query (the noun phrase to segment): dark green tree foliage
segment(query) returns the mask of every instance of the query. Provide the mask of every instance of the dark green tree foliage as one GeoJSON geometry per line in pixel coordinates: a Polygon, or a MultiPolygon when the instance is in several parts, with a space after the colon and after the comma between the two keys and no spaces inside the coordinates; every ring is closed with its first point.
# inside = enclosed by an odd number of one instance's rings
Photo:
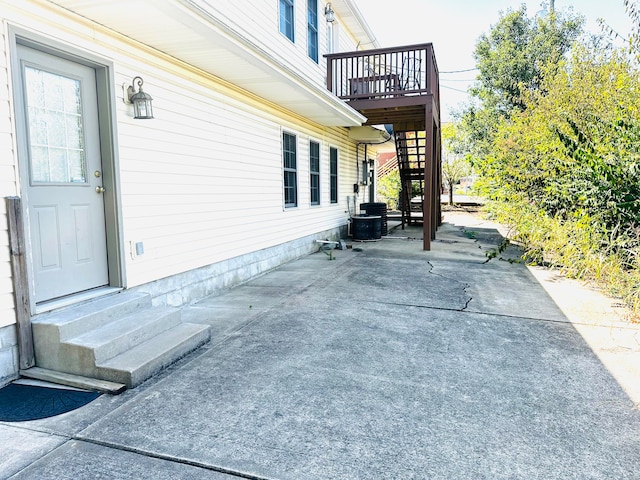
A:
{"type": "Polygon", "coordinates": [[[548,66],[556,64],[565,56],[582,31],[584,20],[581,16],[556,12],[532,18],[527,17],[526,5],[522,5],[520,9],[502,14],[499,21],[488,34],[483,34],[477,42],[474,55],[479,71],[478,80],[471,93],[478,98],[482,106],[506,118],[515,110],[522,111],[525,107],[523,92],[540,89],[543,73],[549,73],[548,66]]]}
{"type": "Polygon", "coordinates": [[[615,236],[633,233],[640,225],[640,155],[637,150],[640,143],[640,126],[636,123],[630,123],[628,119],[620,119],[613,121],[604,120],[598,117],[590,117],[580,126],[570,119],[566,121],[572,133],[567,134],[558,130],[557,133],[568,155],[575,163],[575,173],[570,180],[566,191],[574,193],[566,198],[549,196],[548,203],[556,203],[547,207],[550,214],[559,213],[565,214],[578,209],[586,211],[594,218],[598,218],[606,230],[615,236]],[[603,152],[602,145],[607,145],[607,152],[603,152]],[[561,209],[549,208],[561,205],[561,209]]]}
{"type": "Polygon", "coordinates": [[[582,33],[583,17],[569,13],[554,12],[534,18],[527,18],[526,5],[519,9],[501,13],[498,23],[492,27],[491,31],[478,39],[474,54],[479,72],[476,83],[471,89],[472,96],[475,100],[457,116],[459,120],[461,129],[470,143],[469,153],[476,157],[486,156],[491,151],[491,142],[501,121],[509,119],[514,112],[521,112],[525,109],[524,95],[541,88],[543,75],[550,73],[547,65],[554,65],[567,54],[576,38],[582,33]]]}

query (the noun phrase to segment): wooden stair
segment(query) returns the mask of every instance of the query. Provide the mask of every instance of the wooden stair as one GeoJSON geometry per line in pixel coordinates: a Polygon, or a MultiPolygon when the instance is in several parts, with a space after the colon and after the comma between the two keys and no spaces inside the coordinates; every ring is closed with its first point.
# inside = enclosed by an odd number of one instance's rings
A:
{"type": "Polygon", "coordinates": [[[400,203],[399,208],[402,214],[402,224],[409,223],[423,222],[423,202],[425,191],[424,178],[427,142],[425,132],[419,131],[401,131],[397,133],[394,129],[396,150],[401,184],[400,203]]]}

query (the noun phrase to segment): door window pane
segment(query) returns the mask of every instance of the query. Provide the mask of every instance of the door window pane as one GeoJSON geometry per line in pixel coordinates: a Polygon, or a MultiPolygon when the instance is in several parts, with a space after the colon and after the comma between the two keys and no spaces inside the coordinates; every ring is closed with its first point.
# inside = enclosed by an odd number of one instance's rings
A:
{"type": "Polygon", "coordinates": [[[81,102],[81,85],[79,80],[44,71],[33,67],[25,67],[25,85],[31,159],[31,183],[87,183],[81,102]]]}

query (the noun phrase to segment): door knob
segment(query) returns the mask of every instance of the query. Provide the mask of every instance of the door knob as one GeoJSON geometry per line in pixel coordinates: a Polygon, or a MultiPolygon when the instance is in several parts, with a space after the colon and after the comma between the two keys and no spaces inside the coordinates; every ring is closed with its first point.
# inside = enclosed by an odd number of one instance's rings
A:
{"type": "Polygon", "coordinates": [[[97,186],[99,187],[95,187],[97,188],[95,189],[97,193],[101,194],[105,192],[105,188],[102,186],[97,186]]]}

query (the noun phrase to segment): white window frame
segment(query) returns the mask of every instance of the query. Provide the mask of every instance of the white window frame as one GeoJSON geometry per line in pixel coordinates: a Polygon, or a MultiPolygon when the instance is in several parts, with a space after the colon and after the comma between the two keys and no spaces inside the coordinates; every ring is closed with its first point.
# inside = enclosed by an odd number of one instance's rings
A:
{"type": "Polygon", "coordinates": [[[281,134],[282,148],[282,163],[283,171],[282,175],[283,183],[283,202],[285,209],[295,208],[299,206],[298,185],[298,172],[299,168],[298,161],[298,136],[294,133],[283,130],[281,134]],[[286,143],[285,136],[293,138],[293,143],[294,167],[291,167],[288,163],[287,153],[291,153],[291,150],[286,150],[287,146],[286,143]],[[292,187],[287,183],[290,178],[293,178],[293,202],[287,200],[291,200],[287,192],[292,187]],[[291,177],[286,174],[292,174],[294,175],[291,177]]]}
{"type": "Polygon", "coordinates": [[[307,56],[316,63],[318,63],[319,55],[319,25],[318,4],[318,0],[307,0],[307,56]],[[309,7],[312,7],[311,3],[315,3],[315,9],[313,10],[309,7]],[[311,20],[315,19],[315,23],[311,20]],[[312,45],[312,39],[314,42],[312,45]]]}
{"type": "Polygon", "coordinates": [[[321,177],[321,169],[322,146],[320,142],[311,138],[309,141],[309,182],[310,206],[317,206],[321,205],[322,196],[321,191],[322,184],[321,177]],[[313,170],[312,144],[317,145],[317,170],[313,170]],[[314,202],[313,194],[314,188],[314,177],[317,182],[317,201],[314,202]]]}
{"type": "Polygon", "coordinates": [[[278,27],[281,34],[291,41],[295,43],[295,0],[278,0],[278,27]],[[287,28],[287,24],[283,22],[283,18],[285,20],[289,20],[290,28],[290,32],[287,28]],[[290,13],[291,18],[287,19],[286,16],[287,12],[291,12],[290,13]]]}
{"type": "Polygon", "coordinates": [[[339,149],[336,147],[330,146],[329,151],[329,180],[330,202],[332,204],[339,204],[339,149]],[[332,151],[335,151],[335,173],[334,171],[332,163],[332,151]]]}

